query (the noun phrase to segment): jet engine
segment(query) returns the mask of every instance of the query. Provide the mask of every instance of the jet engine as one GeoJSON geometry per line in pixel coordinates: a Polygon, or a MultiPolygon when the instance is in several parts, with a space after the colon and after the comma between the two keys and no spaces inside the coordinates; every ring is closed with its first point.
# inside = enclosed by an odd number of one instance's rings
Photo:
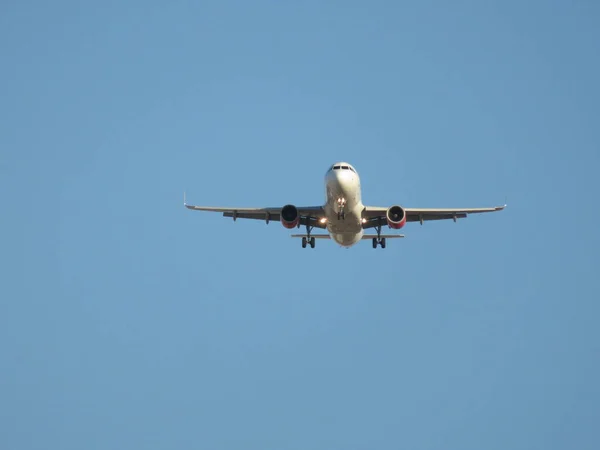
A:
{"type": "Polygon", "coordinates": [[[386,213],[386,219],[389,227],[395,229],[399,229],[403,227],[406,223],[406,213],[404,209],[400,206],[395,205],[389,208],[386,213]]]}
{"type": "Polygon", "coordinates": [[[300,220],[300,216],[297,208],[293,205],[285,205],[282,209],[280,215],[280,220],[282,224],[286,228],[291,229],[297,226],[300,220]]]}

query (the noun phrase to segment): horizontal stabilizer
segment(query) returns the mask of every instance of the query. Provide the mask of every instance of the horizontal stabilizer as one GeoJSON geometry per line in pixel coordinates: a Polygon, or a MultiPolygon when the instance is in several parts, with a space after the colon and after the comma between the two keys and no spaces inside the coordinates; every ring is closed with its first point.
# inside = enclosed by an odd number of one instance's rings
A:
{"type": "MultiPolygon", "coordinates": [[[[391,238],[389,239],[398,238],[403,238],[406,236],[402,234],[381,234],[379,237],[384,238],[391,238]]],[[[316,239],[331,239],[331,235],[319,234],[316,235],[311,233],[311,237],[313,237],[316,239]]],[[[365,240],[367,239],[378,238],[377,234],[364,234],[361,239],[365,240]]],[[[290,236],[293,238],[301,238],[308,236],[305,234],[294,234],[290,236]]]]}

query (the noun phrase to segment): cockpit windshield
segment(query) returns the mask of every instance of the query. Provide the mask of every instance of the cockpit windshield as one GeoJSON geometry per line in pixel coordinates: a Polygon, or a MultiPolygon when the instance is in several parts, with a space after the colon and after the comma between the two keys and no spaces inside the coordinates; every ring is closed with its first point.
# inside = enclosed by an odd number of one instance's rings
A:
{"type": "Polygon", "coordinates": [[[356,173],[355,169],[353,167],[346,165],[335,165],[333,166],[332,166],[331,170],[350,170],[355,173],[356,173]]]}

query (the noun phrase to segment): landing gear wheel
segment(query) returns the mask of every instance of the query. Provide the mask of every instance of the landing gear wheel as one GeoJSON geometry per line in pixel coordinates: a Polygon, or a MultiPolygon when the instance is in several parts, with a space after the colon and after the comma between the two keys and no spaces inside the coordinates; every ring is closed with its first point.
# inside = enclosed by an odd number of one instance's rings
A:
{"type": "Polygon", "coordinates": [[[302,247],[306,249],[307,243],[310,244],[310,247],[313,248],[315,247],[315,238],[311,236],[311,233],[314,227],[310,225],[310,218],[311,220],[310,216],[307,220],[306,225],[306,236],[302,237],[302,247]]]}
{"type": "Polygon", "coordinates": [[[373,238],[372,241],[372,245],[374,249],[377,248],[378,243],[377,238],[373,238]]]}
{"type": "Polygon", "coordinates": [[[386,247],[386,238],[381,238],[380,243],[382,249],[385,249],[386,247]]]}

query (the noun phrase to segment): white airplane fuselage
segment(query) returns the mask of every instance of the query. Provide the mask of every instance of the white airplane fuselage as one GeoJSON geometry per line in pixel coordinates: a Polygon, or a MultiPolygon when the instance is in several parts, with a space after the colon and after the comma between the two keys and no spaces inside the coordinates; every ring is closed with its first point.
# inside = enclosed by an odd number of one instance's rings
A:
{"type": "MultiPolygon", "coordinates": [[[[362,211],[365,209],[362,203],[360,179],[358,173],[354,170],[329,170],[325,176],[326,202],[324,206],[327,229],[332,239],[339,244],[346,247],[350,247],[360,241],[364,232],[362,225],[362,211]]],[[[339,163],[335,165],[350,166],[346,163],[339,163]]]]}

